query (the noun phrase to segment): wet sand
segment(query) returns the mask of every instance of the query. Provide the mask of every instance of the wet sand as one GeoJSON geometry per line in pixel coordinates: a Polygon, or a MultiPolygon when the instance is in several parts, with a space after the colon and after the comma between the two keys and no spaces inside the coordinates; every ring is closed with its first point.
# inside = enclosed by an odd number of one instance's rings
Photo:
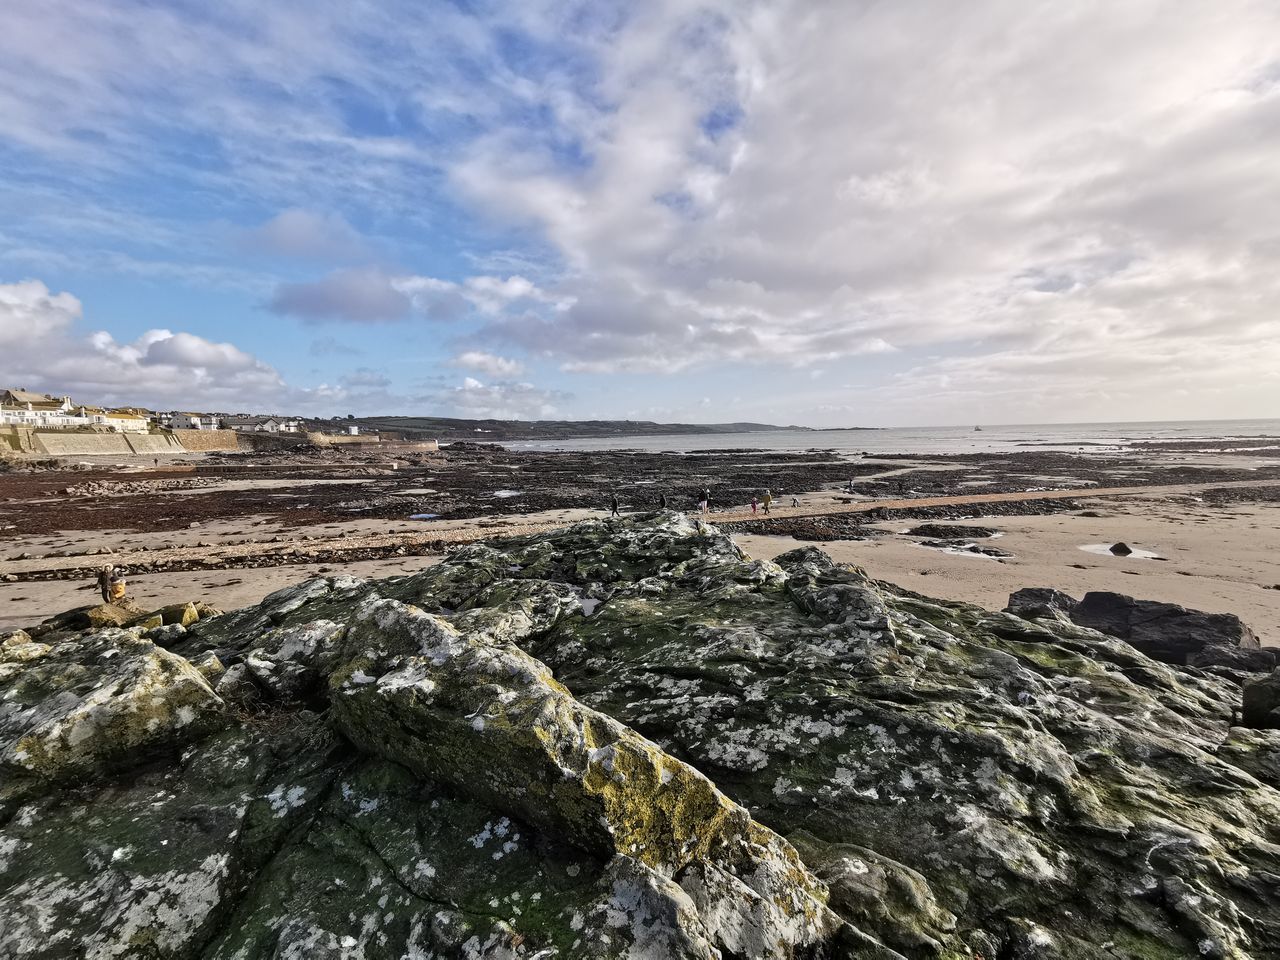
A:
{"type": "MultiPolygon", "coordinates": [[[[128,564],[130,592],[143,606],[200,598],[225,610],[251,603],[283,585],[331,570],[373,577],[397,576],[435,563],[450,544],[535,532],[606,514],[607,491],[618,489],[625,509],[652,510],[661,491],[679,508],[705,483],[713,488],[712,524],[753,520],[743,501],[766,486],[778,493],[771,525],[818,517],[817,536],[859,536],[872,526],[880,537],[816,542],[835,558],[865,566],[872,575],[926,594],[1002,608],[1009,593],[1024,586],[1052,586],[1078,596],[1089,590],[1108,590],[1241,616],[1267,643],[1280,640],[1280,538],[1280,458],[1156,453],[1098,457],[1031,454],[1009,456],[834,458],[828,453],[689,456],[626,453],[553,455],[470,448],[413,462],[383,458],[292,457],[280,462],[209,463],[195,468],[0,475],[0,581],[0,625],[1,630],[27,625],[96,598],[91,570],[106,561],[128,564]],[[986,512],[1002,514],[982,524],[1000,530],[1001,538],[979,542],[1013,554],[1004,560],[932,549],[901,533],[919,521],[900,519],[979,516],[986,512]],[[1121,540],[1167,559],[1120,558],[1079,549],[1121,540]],[[411,521],[413,512],[445,514],[437,520],[411,521]],[[892,519],[875,522],[868,509],[887,510],[892,519]],[[843,489],[848,477],[857,479],[854,494],[843,489]]],[[[771,557],[806,543],[753,524],[738,539],[753,556],[771,557]]]]}

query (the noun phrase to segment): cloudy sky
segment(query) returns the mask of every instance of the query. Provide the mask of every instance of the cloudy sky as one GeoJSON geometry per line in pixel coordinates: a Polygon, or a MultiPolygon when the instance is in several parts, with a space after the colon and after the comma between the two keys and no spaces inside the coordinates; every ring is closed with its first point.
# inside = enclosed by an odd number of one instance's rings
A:
{"type": "Polygon", "coordinates": [[[713,2],[289,0],[7,0],[0,9],[0,382],[102,402],[323,414],[379,413],[887,425],[1280,416],[1280,5],[1271,0],[1082,0],[713,2]]]}

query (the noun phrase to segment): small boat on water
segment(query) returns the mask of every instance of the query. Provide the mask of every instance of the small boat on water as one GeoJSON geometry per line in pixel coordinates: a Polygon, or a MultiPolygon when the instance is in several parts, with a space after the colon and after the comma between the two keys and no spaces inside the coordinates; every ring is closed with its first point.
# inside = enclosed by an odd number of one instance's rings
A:
{"type": "Polygon", "coordinates": [[[974,430],[976,432],[982,432],[982,430],[981,426],[979,426],[975,425],[974,430]]]}

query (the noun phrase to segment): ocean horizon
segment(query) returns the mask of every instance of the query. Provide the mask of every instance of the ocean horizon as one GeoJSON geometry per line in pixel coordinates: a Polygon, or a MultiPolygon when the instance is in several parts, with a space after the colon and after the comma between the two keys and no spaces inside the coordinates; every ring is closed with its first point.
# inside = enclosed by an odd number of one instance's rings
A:
{"type": "Polygon", "coordinates": [[[634,449],[651,452],[687,453],[692,451],[737,449],[830,450],[843,454],[968,454],[1049,451],[1115,453],[1145,442],[1241,440],[1241,448],[1250,448],[1248,441],[1258,439],[1258,450],[1280,450],[1280,418],[1232,420],[1158,421],[1056,424],[979,424],[967,426],[860,428],[761,431],[727,434],[682,434],[517,441],[502,444],[516,450],[577,451],[634,449]]]}

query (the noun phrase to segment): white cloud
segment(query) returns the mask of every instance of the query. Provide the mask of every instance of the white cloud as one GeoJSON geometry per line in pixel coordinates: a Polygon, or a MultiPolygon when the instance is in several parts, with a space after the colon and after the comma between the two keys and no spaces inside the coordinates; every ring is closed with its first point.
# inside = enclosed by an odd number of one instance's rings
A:
{"type": "Polygon", "coordinates": [[[395,273],[381,267],[370,267],[338,269],[315,282],[279,284],[268,306],[275,312],[299,317],[309,322],[338,321],[365,323],[407,319],[411,309],[430,320],[445,322],[460,320],[473,311],[495,317],[513,305],[533,303],[547,305],[557,310],[569,308],[573,301],[551,295],[523,277],[472,276],[460,283],[427,276],[395,273]]]}
{"type": "Polygon", "coordinates": [[[10,284],[0,284],[0,344],[16,351],[22,344],[46,340],[66,331],[81,316],[82,310],[79,300],[68,293],[51,294],[45,284],[37,280],[28,280],[10,284]]]}
{"type": "Polygon", "coordinates": [[[372,323],[401,320],[409,315],[412,299],[394,285],[394,278],[378,267],[339,269],[314,282],[281,284],[276,290],[268,307],[277,313],[299,317],[310,324],[333,320],[361,323],[372,323]]]}
{"type": "Polygon", "coordinates": [[[444,409],[453,416],[475,419],[538,419],[555,418],[561,403],[570,399],[572,395],[561,391],[541,389],[529,383],[504,381],[487,384],[473,377],[465,377],[461,385],[435,392],[424,399],[436,407],[444,409]]]}
{"type": "Polygon", "coordinates": [[[292,208],[283,211],[258,227],[243,233],[241,241],[252,249],[275,255],[325,261],[339,261],[366,258],[370,249],[364,238],[339,215],[320,213],[299,208],[292,208]]]}
{"type": "Polygon", "coordinates": [[[506,358],[482,351],[466,351],[453,359],[450,364],[457,367],[475,370],[494,377],[510,377],[519,375],[523,370],[523,365],[517,360],[506,358]]]}
{"type": "Polygon", "coordinates": [[[42,282],[32,280],[0,285],[0,353],[0,383],[61,395],[70,393],[77,402],[166,406],[201,406],[217,409],[242,409],[253,402],[268,407],[286,400],[306,401],[304,395],[291,391],[273,368],[230,343],[215,343],[193,334],[159,329],[148,331],[131,343],[118,343],[109,333],[98,331],[83,337],[72,328],[82,312],[79,301],[69,293],[51,294],[42,282]]]}
{"type": "MultiPolygon", "coordinates": [[[[1280,167],[1280,94],[1273,37],[1280,33],[1280,7],[1252,0],[1193,7],[1143,0],[1130,4],[990,4],[945,8],[926,3],[661,5],[596,38],[600,83],[559,112],[552,133],[508,128],[483,140],[451,169],[455,184],[494,215],[541,228],[570,267],[558,287],[576,302],[561,313],[499,316],[485,338],[561,359],[566,370],[671,370],[736,361],[805,365],[876,353],[929,350],[973,370],[988,356],[1028,400],[1038,395],[1041,357],[1056,357],[1074,373],[1063,385],[1097,384],[1098,357],[1110,356],[1148,391],[1164,389],[1169,364],[1217,362],[1201,379],[1253,403],[1227,359],[1248,343],[1270,364],[1279,361],[1280,189],[1269,171],[1280,167]],[[574,142],[591,163],[565,167],[541,144],[574,142]],[[734,104],[736,121],[711,134],[705,118],[722,103],[734,104]],[[1141,361],[1163,356],[1165,372],[1141,361]]],[[[949,395],[938,394],[922,417],[952,416],[949,395]]],[[[927,363],[895,390],[924,390],[927,363]]]]}
{"type": "MultiPolygon", "coordinates": [[[[1274,363],[1280,302],[1279,74],[1273,37],[1280,35],[1280,7],[1268,0],[976,3],[672,0],[616,8],[544,2],[419,11],[408,4],[265,6],[233,0],[213,18],[187,16],[166,4],[14,0],[0,36],[0,114],[9,143],[81,181],[145,175],[281,214],[259,229],[276,250],[335,261],[354,230],[322,210],[361,211],[360,222],[393,224],[399,236],[431,237],[403,267],[345,271],[276,290],[275,308],[306,320],[384,321],[413,316],[486,325],[474,343],[502,354],[520,349],[571,371],[675,371],[730,362],[827,369],[829,382],[850,363],[872,376],[875,358],[915,364],[913,378],[885,388],[927,420],[961,415],[951,378],[1001,368],[1006,416],[1038,399],[1044,357],[1061,362],[1060,390],[1094,389],[1114,357],[1147,392],[1163,390],[1165,376],[1144,361],[1198,365],[1194,381],[1250,410],[1273,379],[1240,376],[1234,362],[1274,363]],[[471,263],[476,276],[447,280],[421,275],[437,248],[471,263]],[[486,217],[452,230],[456,202],[486,217]],[[511,35],[540,56],[510,57],[511,35]],[[176,132],[158,150],[155,129],[176,132]]],[[[49,235],[146,236],[157,247],[182,241],[182,230],[64,195],[49,235]]],[[[61,245],[14,235],[33,183],[10,185],[4,248],[27,268],[52,269],[61,245]]],[[[118,271],[226,284],[251,280],[120,255],[118,271]]],[[[1165,414],[1195,414],[1191,400],[1165,414]]]]}

